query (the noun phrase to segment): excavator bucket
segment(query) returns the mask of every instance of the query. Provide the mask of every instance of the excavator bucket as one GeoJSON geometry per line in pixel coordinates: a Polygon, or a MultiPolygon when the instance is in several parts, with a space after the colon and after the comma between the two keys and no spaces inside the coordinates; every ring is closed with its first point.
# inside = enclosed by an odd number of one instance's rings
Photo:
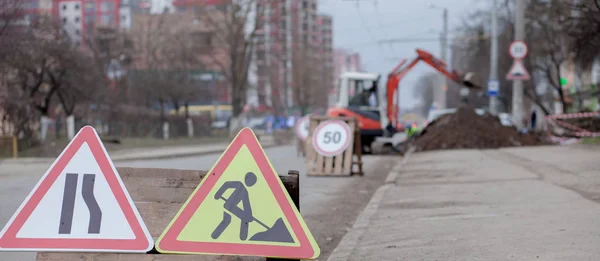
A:
{"type": "Polygon", "coordinates": [[[471,89],[474,89],[479,90],[483,89],[482,85],[474,72],[467,72],[462,78],[462,84],[471,89]]]}

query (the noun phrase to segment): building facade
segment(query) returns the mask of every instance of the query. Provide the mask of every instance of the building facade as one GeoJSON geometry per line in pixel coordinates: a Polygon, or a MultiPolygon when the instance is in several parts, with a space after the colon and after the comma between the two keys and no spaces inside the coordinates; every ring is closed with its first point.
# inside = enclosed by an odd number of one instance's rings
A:
{"type": "Polygon", "coordinates": [[[101,26],[115,27],[126,29],[131,27],[131,13],[130,0],[53,0],[52,7],[52,13],[62,24],[69,37],[74,44],[83,46],[83,43],[92,38],[96,27],[101,26]]]}
{"type": "MultiPolygon", "coordinates": [[[[318,59],[322,66],[321,72],[318,76],[319,85],[328,92],[330,92],[335,89],[336,83],[336,79],[334,66],[333,45],[333,20],[331,16],[323,14],[319,14],[317,17],[316,26],[316,31],[318,39],[316,46],[318,51],[318,59]]],[[[327,95],[316,95],[316,103],[322,107],[326,107],[329,103],[327,95]]]]}
{"type": "MultiPolygon", "coordinates": [[[[257,33],[256,48],[257,88],[258,104],[279,110],[297,106],[299,88],[303,88],[300,78],[300,64],[309,61],[321,60],[322,55],[330,50],[330,47],[320,47],[324,40],[330,46],[332,41],[331,24],[331,17],[325,16],[319,17],[317,13],[317,0],[291,0],[273,1],[263,0],[258,2],[262,15],[258,17],[260,26],[257,33]],[[321,28],[321,24],[326,24],[326,29],[321,28]]],[[[323,62],[310,65],[319,67],[323,62]]],[[[313,76],[319,79],[319,74],[313,76]]]]}

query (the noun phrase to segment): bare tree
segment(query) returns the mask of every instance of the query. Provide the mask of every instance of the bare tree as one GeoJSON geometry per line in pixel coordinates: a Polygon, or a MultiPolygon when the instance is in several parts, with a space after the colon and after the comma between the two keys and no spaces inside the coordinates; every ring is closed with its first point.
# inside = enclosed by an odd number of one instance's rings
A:
{"type": "Polygon", "coordinates": [[[327,96],[328,91],[323,84],[324,82],[321,78],[323,71],[318,65],[319,63],[318,58],[311,54],[308,47],[303,46],[298,50],[296,50],[293,58],[292,75],[294,82],[294,95],[295,102],[300,109],[302,115],[305,115],[309,109],[317,105],[319,97],[327,96]]]}
{"type": "Polygon", "coordinates": [[[530,22],[531,27],[528,36],[530,44],[530,49],[528,61],[536,71],[541,73],[545,78],[547,83],[558,93],[562,106],[563,112],[566,112],[568,106],[561,82],[561,67],[573,57],[572,47],[572,39],[569,35],[569,27],[564,22],[569,13],[569,8],[563,3],[559,1],[552,1],[549,3],[537,1],[532,1],[527,8],[526,17],[530,22]]]}
{"type": "Polygon", "coordinates": [[[202,21],[214,30],[216,40],[215,45],[223,48],[213,48],[209,52],[210,62],[215,65],[223,74],[231,89],[232,117],[230,121],[230,133],[232,134],[239,128],[240,122],[239,116],[242,112],[246,102],[246,97],[248,82],[249,70],[253,55],[256,33],[260,25],[259,19],[255,19],[263,14],[262,6],[255,0],[239,0],[223,4],[222,9],[206,8],[198,13],[198,20],[202,21]]]}
{"type": "Polygon", "coordinates": [[[14,43],[15,38],[16,34],[9,31],[11,25],[20,18],[19,14],[21,13],[22,9],[22,2],[13,0],[0,0],[0,59],[4,59],[3,54],[9,53],[14,46],[10,42],[14,43]]]}
{"type": "MultiPolygon", "coordinates": [[[[545,113],[549,115],[550,111],[545,103],[546,96],[541,95],[536,87],[536,83],[549,82],[550,87],[560,93],[563,93],[559,80],[560,75],[555,73],[558,63],[558,69],[568,56],[569,41],[565,26],[560,24],[555,12],[561,10],[557,4],[553,6],[537,1],[530,1],[526,13],[528,21],[526,28],[527,41],[530,51],[524,62],[526,67],[530,70],[532,79],[525,82],[524,93],[528,99],[537,105],[545,113]]],[[[474,71],[486,78],[489,74],[490,44],[487,29],[488,20],[490,16],[490,10],[476,10],[468,15],[463,24],[459,29],[463,33],[463,37],[457,41],[455,47],[462,55],[458,58],[460,62],[454,66],[463,66],[470,71],[474,71]]],[[[504,0],[499,9],[499,50],[507,50],[514,37],[514,11],[515,5],[514,0],[504,0]]],[[[501,101],[506,109],[511,109],[512,82],[505,79],[504,74],[510,70],[513,60],[509,55],[500,55],[499,59],[500,85],[501,101]]],[[[482,99],[479,103],[486,102],[482,99]]]]}
{"type": "Polygon", "coordinates": [[[562,0],[560,4],[570,6],[570,14],[566,15],[565,23],[569,28],[568,35],[573,37],[573,49],[575,52],[575,60],[585,68],[589,67],[598,56],[598,50],[600,50],[600,0],[584,0],[576,1],[562,0]]]}

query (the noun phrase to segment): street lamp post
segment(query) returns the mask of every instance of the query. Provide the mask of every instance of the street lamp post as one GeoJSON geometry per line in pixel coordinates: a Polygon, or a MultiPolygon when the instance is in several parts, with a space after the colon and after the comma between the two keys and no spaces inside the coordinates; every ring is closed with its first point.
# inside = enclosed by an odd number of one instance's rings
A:
{"type": "MultiPolygon", "coordinates": [[[[495,82],[499,81],[498,76],[498,37],[497,14],[497,0],[493,0],[491,28],[491,45],[490,49],[491,53],[490,60],[490,73],[489,80],[495,82]]],[[[492,95],[489,100],[489,110],[492,115],[496,115],[499,111],[499,101],[498,97],[500,89],[498,85],[496,95],[492,95]]]]}

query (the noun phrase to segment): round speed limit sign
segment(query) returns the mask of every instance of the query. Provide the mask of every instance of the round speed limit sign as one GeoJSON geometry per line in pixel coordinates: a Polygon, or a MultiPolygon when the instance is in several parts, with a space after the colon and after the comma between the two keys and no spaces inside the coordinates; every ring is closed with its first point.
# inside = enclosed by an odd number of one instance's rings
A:
{"type": "Polygon", "coordinates": [[[310,121],[309,116],[305,116],[301,118],[296,124],[295,130],[296,134],[300,139],[305,140],[308,138],[309,133],[309,129],[310,121]]]}
{"type": "Polygon", "coordinates": [[[352,139],[352,134],[348,124],[339,120],[329,120],[319,124],[315,130],[312,139],[312,144],[316,152],[327,157],[335,156],[340,154],[347,149],[352,139]]]}
{"type": "Polygon", "coordinates": [[[528,50],[527,44],[525,42],[521,41],[514,41],[510,44],[509,48],[509,52],[512,58],[517,59],[521,59],[527,56],[528,50]]]}

